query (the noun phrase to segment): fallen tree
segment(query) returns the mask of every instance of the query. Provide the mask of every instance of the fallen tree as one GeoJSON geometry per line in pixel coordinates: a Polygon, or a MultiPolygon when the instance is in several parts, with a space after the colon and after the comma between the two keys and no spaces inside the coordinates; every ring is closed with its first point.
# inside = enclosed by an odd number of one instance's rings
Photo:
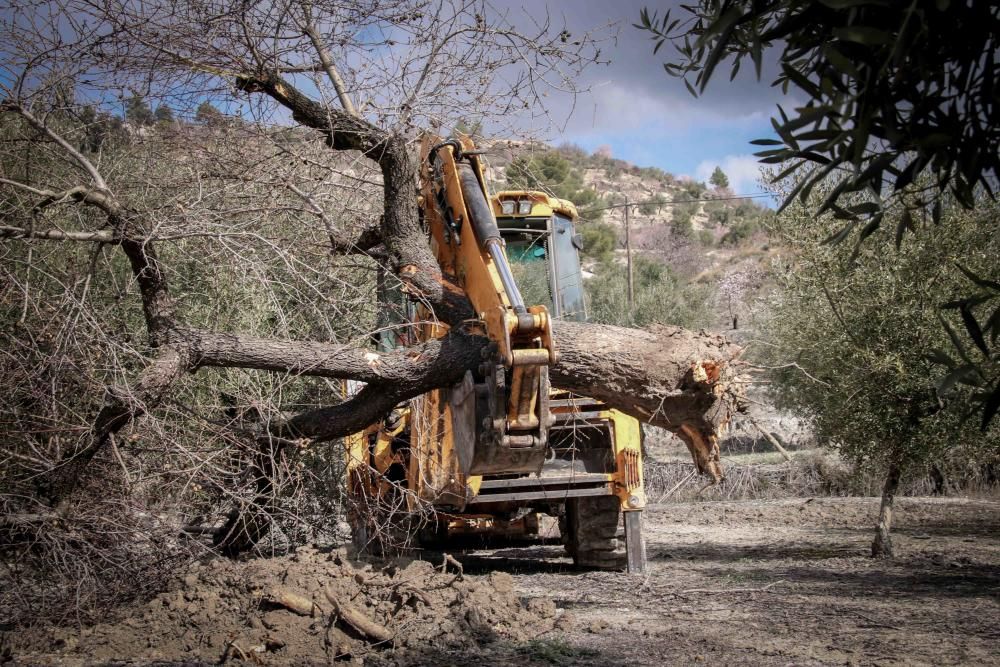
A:
{"type": "MultiPolygon", "coordinates": [[[[546,31],[530,37],[486,21],[473,5],[456,3],[448,14],[422,14],[421,4],[398,1],[389,8],[359,2],[349,13],[339,4],[292,7],[293,34],[284,33],[286,16],[264,3],[241,16],[214,16],[202,2],[176,3],[167,14],[127,3],[81,4],[75,9],[103,28],[74,35],[15,22],[8,26],[8,70],[20,72],[19,86],[4,88],[0,106],[13,145],[33,147],[35,155],[12,149],[3,155],[4,224],[0,237],[17,249],[23,305],[10,333],[24,378],[42,366],[65,379],[59,349],[83,315],[111,342],[94,360],[94,377],[106,376],[103,402],[85,425],[67,429],[33,422],[26,415],[42,401],[32,393],[12,414],[11,421],[22,424],[24,476],[43,490],[38,502],[57,508],[87,483],[90,466],[110,450],[131,485],[129,466],[116,440],[141,418],[168,408],[210,424],[217,436],[248,452],[249,472],[204,473],[224,498],[234,477],[252,491],[241,505],[268,508],[286,448],[304,442],[326,442],[360,430],[411,397],[454,383],[479,364],[488,341],[465,330],[473,312],[460,286],[437,265],[418,211],[414,146],[420,130],[441,120],[416,110],[461,83],[456,67],[480,78],[482,104],[504,105],[485,73],[525,64],[526,52],[548,63],[549,71],[586,60],[579,45],[546,31]],[[353,258],[396,278],[401,291],[452,327],[442,339],[379,354],[357,337],[346,344],[289,335],[294,325],[272,326],[267,335],[239,330],[239,312],[224,323],[237,331],[212,328],[227,305],[223,297],[193,308],[191,294],[218,288],[192,281],[192,275],[211,282],[211,255],[242,239],[231,273],[245,269],[259,283],[263,299],[333,301],[309,278],[293,289],[280,281],[325,274],[330,257],[353,258]],[[157,126],[120,139],[121,163],[108,163],[114,118],[99,115],[66,86],[31,69],[40,66],[72,72],[94,90],[109,90],[138,76],[149,89],[182,89],[180,96],[226,87],[248,116],[263,106],[279,120],[253,125],[241,117],[227,124],[157,126]],[[366,384],[357,395],[305,407],[254,406],[224,423],[189,408],[177,396],[192,375],[209,368],[262,370],[280,377],[352,380],[366,384]],[[417,56],[400,71],[410,86],[390,113],[378,108],[378,95],[356,105],[331,50],[351,47],[337,21],[352,20],[354,32],[385,23],[422,35],[417,56]],[[91,265],[64,295],[69,313],[55,336],[30,331],[28,323],[53,324],[37,304],[45,295],[31,285],[35,247],[85,244],[91,265]],[[130,309],[129,290],[134,285],[146,340],[138,343],[128,320],[109,328],[83,307],[94,280],[122,281],[121,266],[131,274],[108,308],[130,309]],[[281,280],[256,267],[260,254],[278,246],[270,216],[288,216],[291,211],[303,237],[279,240],[288,247],[316,243],[306,260],[290,251],[276,252],[281,280]],[[336,212],[347,208],[329,174],[358,185],[357,210],[349,224],[336,212]],[[309,95],[289,77],[308,73],[311,91],[324,81],[335,93],[309,95]],[[128,161],[144,150],[157,150],[141,164],[164,170],[148,178],[128,161]],[[73,434],[72,447],[47,434],[62,429],[73,434]],[[347,156],[350,170],[323,157],[329,152],[347,156]],[[185,268],[194,259],[203,262],[198,273],[185,268]],[[290,117],[297,126],[273,128],[290,117]]],[[[720,479],[716,435],[739,405],[738,348],[713,334],[664,326],[646,331],[560,321],[555,330],[560,359],[550,376],[555,386],[599,399],[647,422],[673,430],[688,444],[701,472],[720,479]]],[[[55,379],[50,403],[66,405],[58,419],[81,412],[55,379]]],[[[198,471],[218,469],[217,456],[194,454],[187,448],[180,451],[198,471]]],[[[318,306],[311,325],[336,329],[318,306]]],[[[348,78],[357,90],[369,90],[354,69],[348,78]]],[[[287,313],[275,308],[263,319],[281,321],[287,313]]],[[[524,76],[539,77],[537,60],[524,76]]],[[[250,525],[235,511],[231,523],[250,525]]],[[[464,91],[466,105],[478,98],[464,91]]]]}

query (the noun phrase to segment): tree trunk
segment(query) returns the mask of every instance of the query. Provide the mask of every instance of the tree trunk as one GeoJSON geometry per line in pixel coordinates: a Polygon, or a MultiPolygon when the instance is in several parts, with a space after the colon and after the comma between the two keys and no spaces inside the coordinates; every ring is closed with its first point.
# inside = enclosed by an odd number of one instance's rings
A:
{"type": "MultiPolygon", "coordinates": [[[[740,348],[719,335],[666,326],[640,330],[612,326],[560,321],[554,323],[554,338],[560,361],[549,369],[553,387],[596,398],[645,422],[672,430],[688,444],[701,472],[721,479],[716,438],[742,404],[742,380],[738,373],[740,348]]],[[[467,370],[476,370],[488,348],[489,340],[454,329],[443,338],[393,352],[379,353],[327,343],[276,340],[192,330],[175,330],[171,342],[188,345],[196,365],[253,368],[311,376],[358,379],[369,384],[362,392],[346,403],[303,413],[271,427],[271,436],[328,440],[355,432],[382,417],[398,403],[435,388],[457,383],[467,370]]]]}
{"type": "Polygon", "coordinates": [[[894,557],[893,547],[890,533],[891,529],[893,506],[901,475],[901,468],[898,464],[894,463],[889,467],[884,484],[879,517],[874,540],[872,544],[872,558],[890,559],[894,557]]]}
{"type": "Polygon", "coordinates": [[[554,323],[554,337],[561,360],[549,370],[552,386],[598,399],[649,424],[666,428],[682,439],[688,447],[700,473],[709,475],[718,483],[724,475],[719,458],[718,435],[728,424],[734,412],[742,409],[744,380],[739,373],[741,348],[720,335],[661,325],[643,330],[604,325],[559,321],[554,323]]]}

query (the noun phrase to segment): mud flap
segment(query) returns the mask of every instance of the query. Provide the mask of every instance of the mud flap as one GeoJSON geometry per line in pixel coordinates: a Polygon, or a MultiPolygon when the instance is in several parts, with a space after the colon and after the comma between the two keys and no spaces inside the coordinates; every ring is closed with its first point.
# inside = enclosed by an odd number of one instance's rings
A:
{"type": "Polygon", "coordinates": [[[640,574],[645,572],[646,566],[646,556],[645,545],[642,537],[641,522],[642,511],[624,511],[624,523],[628,574],[640,574]]]}

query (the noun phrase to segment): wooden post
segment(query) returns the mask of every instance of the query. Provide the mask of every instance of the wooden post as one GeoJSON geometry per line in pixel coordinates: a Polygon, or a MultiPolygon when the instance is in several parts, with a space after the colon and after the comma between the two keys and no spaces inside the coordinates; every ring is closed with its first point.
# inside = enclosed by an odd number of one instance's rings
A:
{"type": "Polygon", "coordinates": [[[634,310],[634,282],[631,245],[630,238],[630,232],[629,213],[630,205],[627,194],[625,199],[624,216],[625,233],[627,266],[627,300],[630,318],[634,310]]]}

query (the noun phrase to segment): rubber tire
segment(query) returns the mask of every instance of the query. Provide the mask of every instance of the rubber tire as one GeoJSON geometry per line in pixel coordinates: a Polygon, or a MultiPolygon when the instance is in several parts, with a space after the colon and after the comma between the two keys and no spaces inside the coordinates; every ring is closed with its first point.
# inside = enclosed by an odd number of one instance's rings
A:
{"type": "Polygon", "coordinates": [[[627,562],[624,540],[618,538],[619,529],[622,524],[620,502],[616,496],[593,496],[570,499],[567,501],[565,514],[560,519],[560,532],[564,547],[577,566],[605,569],[623,569],[627,562]]]}

